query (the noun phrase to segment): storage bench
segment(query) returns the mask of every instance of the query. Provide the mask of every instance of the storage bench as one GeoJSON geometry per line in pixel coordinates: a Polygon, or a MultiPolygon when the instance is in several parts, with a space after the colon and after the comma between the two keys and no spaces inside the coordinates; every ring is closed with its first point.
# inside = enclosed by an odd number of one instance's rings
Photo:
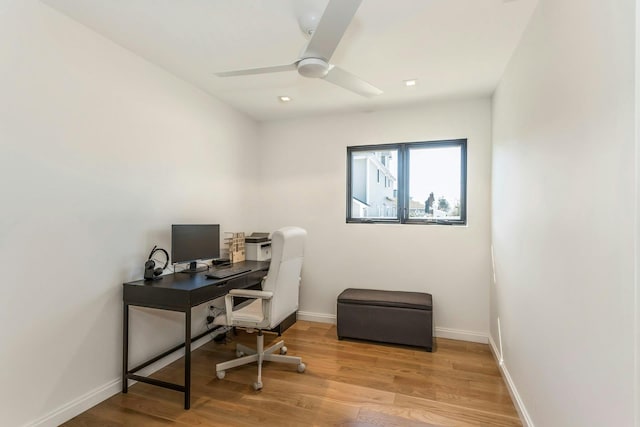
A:
{"type": "Polygon", "coordinates": [[[432,298],[431,294],[415,292],[391,291],[348,288],[338,296],[337,305],[337,334],[339,339],[352,338],[423,347],[431,353],[433,347],[433,317],[432,298]]]}

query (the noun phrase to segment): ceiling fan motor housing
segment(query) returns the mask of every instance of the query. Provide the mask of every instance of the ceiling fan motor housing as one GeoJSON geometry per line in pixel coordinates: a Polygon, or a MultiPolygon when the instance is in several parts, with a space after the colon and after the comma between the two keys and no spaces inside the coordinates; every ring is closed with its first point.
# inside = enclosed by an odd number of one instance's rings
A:
{"type": "Polygon", "coordinates": [[[305,58],[300,61],[297,66],[297,69],[300,75],[311,78],[322,78],[326,76],[329,70],[329,64],[325,60],[318,58],[305,58]]]}
{"type": "Polygon", "coordinates": [[[316,29],[320,20],[321,14],[313,12],[306,13],[298,17],[299,26],[305,37],[309,38],[312,36],[316,29]]]}

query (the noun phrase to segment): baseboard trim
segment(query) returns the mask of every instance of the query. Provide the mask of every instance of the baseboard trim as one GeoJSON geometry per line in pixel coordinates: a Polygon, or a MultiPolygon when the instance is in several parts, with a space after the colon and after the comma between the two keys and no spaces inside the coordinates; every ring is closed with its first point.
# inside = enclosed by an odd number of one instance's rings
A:
{"type": "Polygon", "coordinates": [[[336,324],[336,315],[321,313],[298,311],[297,315],[297,319],[301,320],[308,321],[323,323],[336,324]]]}
{"type": "MultiPolygon", "coordinates": [[[[107,399],[121,392],[122,388],[122,382],[120,377],[112,380],[65,404],[45,415],[25,425],[25,427],[56,427],[89,409],[107,399]]],[[[184,348],[154,363],[139,372],[140,375],[149,375],[183,357],[185,353],[184,348]]],[[[196,341],[192,342],[192,351],[198,348],[213,339],[209,334],[196,341]]],[[[133,385],[137,382],[132,380],[129,384],[133,385]]]]}
{"type": "Polygon", "coordinates": [[[492,335],[489,335],[489,344],[494,357],[505,380],[508,389],[517,411],[522,422],[525,427],[535,427],[533,422],[527,411],[525,406],[510,375],[505,363],[502,354],[502,359],[492,335]]]}
{"type": "Polygon", "coordinates": [[[114,395],[121,391],[121,379],[115,379],[107,383],[94,389],[83,395],[63,405],[46,415],[26,425],[30,427],[39,427],[58,426],[114,395]]]}
{"type": "Polygon", "coordinates": [[[484,344],[488,344],[488,335],[484,333],[473,331],[460,330],[448,328],[440,327],[435,327],[435,336],[438,337],[457,340],[480,343],[484,344]]]}

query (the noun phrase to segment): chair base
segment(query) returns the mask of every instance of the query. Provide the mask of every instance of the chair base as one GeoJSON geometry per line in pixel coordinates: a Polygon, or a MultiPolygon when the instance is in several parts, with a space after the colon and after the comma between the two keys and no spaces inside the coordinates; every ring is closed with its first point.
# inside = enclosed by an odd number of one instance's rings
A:
{"type": "Polygon", "coordinates": [[[261,377],[263,361],[267,361],[293,364],[297,365],[298,372],[304,372],[306,367],[302,361],[301,357],[291,356],[287,356],[283,354],[274,354],[277,350],[286,354],[286,347],[284,347],[284,341],[282,340],[264,350],[264,337],[260,329],[257,338],[257,348],[253,349],[247,346],[241,344],[237,344],[236,349],[236,353],[239,357],[233,360],[228,361],[216,364],[216,374],[219,379],[224,378],[226,370],[251,363],[257,362],[258,366],[258,373],[257,382],[254,383],[254,389],[258,390],[262,388],[262,381],[261,377]]]}

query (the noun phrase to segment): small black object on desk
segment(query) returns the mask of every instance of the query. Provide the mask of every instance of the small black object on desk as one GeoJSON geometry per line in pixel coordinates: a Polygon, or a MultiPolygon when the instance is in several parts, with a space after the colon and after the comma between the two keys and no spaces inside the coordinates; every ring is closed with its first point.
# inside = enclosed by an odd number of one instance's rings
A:
{"type": "Polygon", "coordinates": [[[161,275],[167,267],[169,263],[169,256],[167,251],[161,248],[158,248],[156,244],[152,249],[144,266],[144,279],[153,281],[162,279],[161,275]],[[153,258],[156,253],[160,253],[164,254],[165,259],[163,267],[156,267],[156,260],[153,258]]]}

